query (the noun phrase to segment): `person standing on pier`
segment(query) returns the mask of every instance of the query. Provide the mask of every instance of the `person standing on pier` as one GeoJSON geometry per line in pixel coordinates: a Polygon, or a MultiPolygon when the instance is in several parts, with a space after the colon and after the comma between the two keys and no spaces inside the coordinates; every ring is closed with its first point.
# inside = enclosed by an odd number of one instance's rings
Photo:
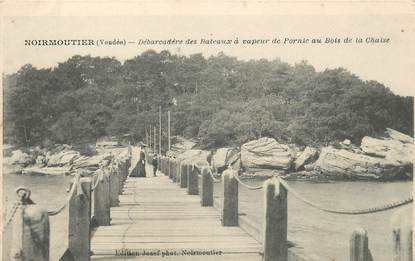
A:
{"type": "Polygon", "coordinates": [[[152,159],[153,171],[153,176],[156,177],[156,175],[158,167],[158,155],[156,154],[154,154],[152,159]]]}
{"type": "Polygon", "coordinates": [[[133,177],[146,177],[145,162],[145,155],[144,151],[141,151],[139,160],[133,170],[130,176],[133,177]]]}

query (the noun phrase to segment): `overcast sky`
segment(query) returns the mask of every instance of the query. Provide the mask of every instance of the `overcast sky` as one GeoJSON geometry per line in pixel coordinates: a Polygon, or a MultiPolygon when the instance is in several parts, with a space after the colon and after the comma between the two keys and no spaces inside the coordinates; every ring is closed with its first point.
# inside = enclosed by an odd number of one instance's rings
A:
{"type": "Polygon", "coordinates": [[[370,16],[366,15],[342,16],[324,16],[320,15],[298,16],[273,16],[169,16],[113,17],[15,17],[4,20],[3,50],[4,68],[5,73],[16,72],[23,64],[30,63],[39,68],[52,67],[74,55],[111,56],[123,61],[139,54],[148,49],[160,50],[165,49],[184,55],[195,53],[202,53],[207,57],[222,51],[226,54],[245,60],[264,58],[270,59],[279,58],[283,61],[293,64],[305,59],[319,71],[329,68],[344,67],[364,80],[375,80],[384,84],[397,94],[415,96],[414,76],[415,60],[415,20],[409,16],[370,16]],[[369,44],[297,45],[273,45],[251,46],[233,45],[229,46],[207,45],[179,46],[160,47],[150,46],[139,46],[135,44],[124,46],[98,47],[24,47],[24,39],[100,39],[111,40],[115,38],[136,41],[140,39],[167,39],[171,38],[182,39],[235,39],[236,36],[240,39],[275,38],[298,38],[309,37],[314,38],[337,37],[341,38],[348,37],[354,38],[379,37],[390,38],[390,44],[369,44]]]}

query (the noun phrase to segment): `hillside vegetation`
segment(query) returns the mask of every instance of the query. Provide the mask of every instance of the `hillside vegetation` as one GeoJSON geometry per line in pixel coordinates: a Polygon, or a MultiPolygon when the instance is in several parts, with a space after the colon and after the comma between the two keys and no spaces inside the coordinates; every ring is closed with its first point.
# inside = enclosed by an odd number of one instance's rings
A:
{"type": "Polygon", "coordinates": [[[413,97],[403,97],[396,95],[381,83],[374,81],[363,81],[347,70],[340,68],[318,72],[306,62],[291,65],[277,59],[270,61],[265,59],[242,61],[222,53],[208,58],[198,54],[187,56],[172,55],[169,51],[157,52],[150,50],[122,63],[114,58],[105,57],[75,56],[53,68],[39,69],[27,64],[14,74],[4,76],[4,132],[5,142],[22,146],[40,145],[47,147],[55,143],[77,144],[92,142],[103,136],[121,136],[132,133],[135,140],[145,140],[146,130],[158,123],[158,106],[163,108],[163,136],[166,137],[166,111],[170,109],[172,117],[172,134],[199,139],[204,146],[213,147],[240,144],[253,139],[266,136],[275,138],[280,141],[306,145],[320,145],[347,139],[358,144],[364,136],[376,136],[388,127],[413,136],[413,97]]]}

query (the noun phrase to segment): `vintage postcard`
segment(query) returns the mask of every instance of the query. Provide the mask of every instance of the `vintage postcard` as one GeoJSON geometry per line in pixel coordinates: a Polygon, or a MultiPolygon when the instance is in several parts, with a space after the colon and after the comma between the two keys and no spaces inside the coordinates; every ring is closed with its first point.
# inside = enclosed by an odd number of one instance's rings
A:
{"type": "Polygon", "coordinates": [[[134,1],[114,2],[42,1],[1,2],[2,140],[2,260],[166,260],[363,261],[412,260],[412,206],[413,200],[415,24],[414,2],[292,2],[152,2],[134,1]]]}

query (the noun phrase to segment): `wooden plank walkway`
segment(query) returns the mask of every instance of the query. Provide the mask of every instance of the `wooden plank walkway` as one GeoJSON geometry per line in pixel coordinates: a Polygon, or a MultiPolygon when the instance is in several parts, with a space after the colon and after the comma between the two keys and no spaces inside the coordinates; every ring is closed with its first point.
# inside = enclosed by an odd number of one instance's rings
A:
{"type": "MultiPolygon", "coordinates": [[[[212,260],[222,260],[257,261],[262,260],[261,252],[262,248],[260,244],[239,227],[223,227],[220,220],[221,216],[219,212],[212,207],[201,207],[199,195],[187,195],[186,189],[180,188],[177,183],[173,183],[167,176],[160,174],[156,177],[138,178],[128,178],[124,187],[123,193],[120,197],[120,206],[111,208],[111,226],[102,226],[93,231],[91,243],[91,249],[93,253],[92,260],[212,260]],[[117,256],[116,251],[125,253],[130,252],[132,256],[117,256]]],[[[147,175],[152,175],[148,170],[147,175]]]]}

